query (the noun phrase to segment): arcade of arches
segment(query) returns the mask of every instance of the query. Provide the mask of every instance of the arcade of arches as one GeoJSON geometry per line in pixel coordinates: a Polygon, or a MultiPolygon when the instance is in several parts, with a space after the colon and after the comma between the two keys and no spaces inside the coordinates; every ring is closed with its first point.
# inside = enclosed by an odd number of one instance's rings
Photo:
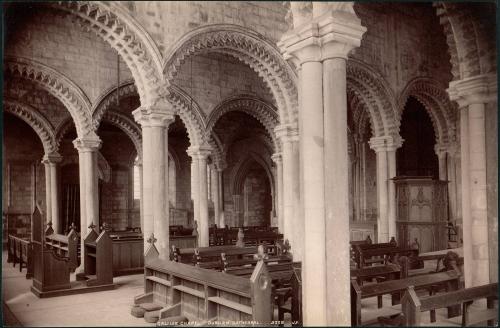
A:
{"type": "Polygon", "coordinates": [[[290,242],[294,260],[302,261],[304,322],[309,325],[350,325],[349,242],[373,234],[378,243],[399,236],[397,179],[410,175],[446,181],[446,220],[456,228],[463,243],[466,287],[497,281],[498,255],[497,250],[498,192],[496,36],[495,6],[488,3],[436,3],[260,2],[71,2],[4,3],[5,41],[3,99],[3,215],[16,217],[16,234],[29,234],[30,216],[38,202],[57,233],[66,233],[71,222],[84,232],[89,224],[109,224],[115,230],[139,227],[146,238],[154,233],[161,258],[169,255],[169,225],[197,226],[199,246],[208,246],[210,226],[276,226],[290,242]]]}

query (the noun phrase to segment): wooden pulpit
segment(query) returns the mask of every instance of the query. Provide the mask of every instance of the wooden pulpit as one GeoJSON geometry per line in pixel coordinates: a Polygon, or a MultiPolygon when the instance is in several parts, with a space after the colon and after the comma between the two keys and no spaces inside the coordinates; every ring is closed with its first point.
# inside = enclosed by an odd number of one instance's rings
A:
{"type": "Polygon", "coordinates": [[[416,244],[415,238],[418,243],[420,253],[442,250],[447,248],[447,239],[446,226],[448,219],[448,210],[447,181],[434,180],[429,177],[406,177],[397,177],[393,179],[396,189],[396,199],[397,205],[396,216],[397,236],[398,244],[402,246],[411,246],[416,244]]]}

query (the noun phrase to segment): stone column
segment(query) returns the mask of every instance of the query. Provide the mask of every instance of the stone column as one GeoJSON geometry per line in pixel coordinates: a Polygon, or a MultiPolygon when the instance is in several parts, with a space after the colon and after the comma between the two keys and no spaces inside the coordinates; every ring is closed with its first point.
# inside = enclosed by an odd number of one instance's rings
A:
{"type": "Polygon", "coordinates": [[[282,217],[283,223],[283,230],[284,238],[289,240],[291,248],[294,253],[294,260],[300,261],[302,250],[302,246],[299,241],[296,242],[297,233],[304,231],[300,228],[303,224],[298,214],[299,210],[298,205],[300,201],[299,193],[300,189],[299,174],[298,130],[298,127],[282,125],[275,128],[276,137],[281,140],[282,146],[282,157],[283,205],[283,213],[282,217]]]}
{"type": "Polygon", "coordinates": [[[301,133],[300,151],[302,170],[302,197],[304,216],[304,245],[303,278],[302,298],[303,302],[304,324],[318,326],[351,325],[350,296],[348,184],[347,171],[348,160],[347,149],[346,59],[351,49],[359,46],[361,38],[366,29],[362,27],[352,8],[352,3],[313,3],[314,18],[307,24],[295,25],[293,30],[285,34],[278,45],[287,59],[295,61],[296,67],[300,67],[300,103],[299,114],[301,133]]]}
{"type": "Polygon", "coordinates": [[[205,146],[192,146],[188,148],[188,153],[191,157],[194,164],[191,169],[195,169],[195,182],[193,186],[195,191],[194,196],[195,218],[198,222],[199,247],[209,247],[209,228],[208,205],[208,196],[207,173],[207,157],[211,154],[211,149],[205,146]],[[198,214],[198,219],[196,219],[196,214],[198,214]]]}
{"type": "Polygon", "coordinates": [[[439,180],[446,181],[448,180],[447,175],[447,158],[446,145],[435,144],[435,152],[438,158],[439,172],[439,180]]]}
{"type": "Polygon", "coordinates": [[[272,159],[276,165],[276,173],[277,177],[276,188],[277,197],[275,197],[277,200],[277,204],[276,209],[278,220],[278,227],[280,232],[283,233],[284,225],[283,218],[284,220],[283,213],[283,169],[282,158],[281,153],[276,153],[272,155],[272,159]]]}
{"type": "Polygon", "coordinates": [[[369,140],[370,148],[376,152],[377,178],[377,207],[378,213],[377,226],[378,236],[377,243],[389,242],[389,219],[388,214],[389,210],[388,197],[388,174],[387,149],[384,137],[374,137],[369,140]]]}
{"type": "Polygon", "coordinates": [[[143,192],[143,171],[142,160],[143,159],[139,158],[138,159],[134,164],[138,167],[139,175],[140,197],[139,201],[140,207],[140,224],[141,232],[144,232],[144,213],[143,192]]]}
{"type": "Polygon", "coordinates": [[[213,164],[210,171],[211,175],[212,187],[211,193],[214,206],[214,222],[217,226],[221,227],[219,226],[220,218],[220,205],[219,194],[220,196],[219,187],[219,175],[217,169],[213,164]]]}
{"type": "Polygon", "coordinates": [[[485,118],[484,114],[485,104],[491,101],[496,101],[496,75],[482,75],[466,79],[451,82],[448,90],[451,100],[456,100],[461,108],[461,127],[462,193],[462,204],[463,226],[465,283],[466,287],[478,286],[489,283],[489,252],[488,237],[487,198],[485,130],[485,118]]]}
{"type": "Polygon", "coordinates": [[[458,183],[456,174],[457,166],[456,168],[458,148],[454,142],[453,144],[448,145],[447,152],[447,180],[449,181],[448,186],[449,211],[449,216],[451,220],[456,222],[457,218],[457,193],[458,183]]]}
{"type": "MultiPolygon", "coordinates": [[[[85,137],[74,140],[73,143],[79,154],[80,195],[80,233],[81,249],[84,250],[84,240],[89,230],[88,226],[93,224],[98,226],[99,220],[99,202],[97,164],[97,155],[101,145],[101,141],[97,135],[93,134],[85,137]]],[[[76,269],[77,274],[82,274],[84,270],[84,256],[82,256],[80,266],[76,269]]]]}
{"type": "Polygon", "coordinates": [[[396,211],[397,206],[396,201],[396,197],[395,184],[392,179],[396,177],[396,152],[399,147],[401,147],[403,140],[399,137],[392,137],[388,139],[387,148],[388,172],[388,227],[389,239],[393,237],[397,238],[396,211]]]}
{"type": "Polygon", "coordinates": [[[223,181],[223,168],[219,168],[217,169],[218,179],[218,188],[219,198],[218,196],[219,202],[219,207],[220,211],[219,216],[219,221],[218,225],[222,228],[225,227],[224,210],[224,202],[223,181]]]}
{"type": "Polygon", "coordinates": [[[44,165],[45,171],[45,184],[46,206],[46,221],[47,223],[52,221],[52,209],[51,194],[52,196],[51,188],[52,184],[51,183],[51,176],[50,161],[46,154],[41,161],[44,165]]]}
{"type": "Polygon", "coordinates": [[[168,126],[174,119],[174,115],[170,108],[170,104],[162,104],[161,106],[150,108],[139,108],[133,112],[134,118],[142,126],[143,140],[143,190],[144,228],[143,233],[145,241],[144,247],[145,251],[148,247],[146,239],[152,234],[157,238],[156,246],[158,250],[160,258],[168,259],[169,255],[169,230],[168,191],[168,126]]]}

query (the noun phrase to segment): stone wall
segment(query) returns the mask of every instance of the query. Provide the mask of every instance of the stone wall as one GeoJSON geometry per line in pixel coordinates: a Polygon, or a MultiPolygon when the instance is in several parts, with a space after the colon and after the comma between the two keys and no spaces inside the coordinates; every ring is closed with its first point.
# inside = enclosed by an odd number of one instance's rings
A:
{"type": "Polygon", "coordinates": [[[194,100],[200,107],[205,115],[209,115],[214,108],[224,100],[232,96],[240,95],[244,94],[256,96],[275,106],[274,99],[269,90],[262,80],[251,68],[232,56],[219,54],[206,54],[191,57],[184,62],[174,82],[177,85],[187,93],[192,96],[194,100]]]}
{"type": "MultiPolygon", "coordinates": [[[[116,84],[117,53],[105,42],[93,32],[83,30],[72,18],[54,10],[46,9],[38,5],[30,4],[11,6],[6,14],[6,18],[5,55],[24,57],[42,63],[59,71],[77,84],[89,98],[92,103],[106,90],[116,84]],[[16,19],[8,19],[14,15],[16,19]]],[[[132,76],[125,63],[122,60],[120,64],[122,81],[132,76]]]]}
{"type": "Polygon", "coordinates": [[[267,39],[277,42],[288,27],[285,21],[286,9],[281,2],[266,1],[262,2],[204,1],[154,1],[140,2],[122,2],[129,11],[148,32],[158,45],[162,53],[167,53],[169,49],[180,37],[198,27],[215,24],[236,24],[254,30],[267,39]]]}
{"type": "Polygon", "coordinates": [[[415,4],[403,3],[376,3],[360,2],[355,4],[354,8],[363,25],[367,27],[367,31],[363,36],[360,47],[353,52],[350,56],[367,64],[381,74],[388,82],[396,94],[402,91],[409,81],[416,77],[431,77],[441,82],[446,86],[451,79],[451,64],[445,37],[434,8],[428,3],[415,4]]]}
{"type": "Polygon", "coordinates": [[[2,174],[3,178],[3,191],[2,193],[3,215],[7,215],[13,218],[13,223],[10,228],[15,230],[13,232],[19,234],[28,234],[31,229],[31,215],[34,209],[35,202],[39,202],[43,210],[45,210],[45,176],[44,165],[40,163],[44,154],[43,148],[39,138],[29,125],[16,117],[9,114],[4,114],[3,143],[3,156],[2,160],[3,166],[2,174]]]}

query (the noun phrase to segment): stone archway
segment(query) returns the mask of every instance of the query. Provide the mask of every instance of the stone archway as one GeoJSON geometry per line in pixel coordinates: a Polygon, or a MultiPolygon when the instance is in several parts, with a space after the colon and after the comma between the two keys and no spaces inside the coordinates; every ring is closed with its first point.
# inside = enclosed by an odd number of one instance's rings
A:
{"type": "Polygon", "coordinates": [[[50,124],[37,110],[30,106],[10,99],[4,99],[4,111],[13,114],[24,121],[31,126],[38,136],[39,136],[43,146],[45,154],[50,154],[57,153],[59,146],[55,136],[55,132],[50,124]]]}
{"type": "Polygon", "coordinates": [[[274,96],[278,107],[280,122],[284,124],[296,121],[298,104],[297,95],[296,76],[292,69],[272,43],[263,39],[261,35],[249,30],[235,25],[218,24],[198,28],[184,35],[171,50],[167,56],[164,68],[165,79],[171,82],[177,74],[180,67],[187,57],[206,52],[217,52],[230,55],[249,65],[265,82],[274,96]]]}
{"type": "Polygon", "coordinates": [[[160,98],[166,95],[168,91],[165,87],[161,72],[161,55],[153,41],[144,28],[129,15],[123,5],[116,2],[92,1],[60,1],[48,4],[48,6],[68,13],[75,17],[83,28],[93,31],[119,53],[126,63],[132,74],[136,83],[142,106],[148,107],[157,103],[160,98]]]}
{"type": "Polygon", "coordinates": [[[81,137],[94,133],[96,127],[91,115],[91,105],[89,99],[77,85],[61,73],[49,67],[34,61],[24,58],[6,57],[4,61],[4,74],[10,75],[31,81],[50,93],[65,105],[74,121],[78,136],[81,137]]]}

